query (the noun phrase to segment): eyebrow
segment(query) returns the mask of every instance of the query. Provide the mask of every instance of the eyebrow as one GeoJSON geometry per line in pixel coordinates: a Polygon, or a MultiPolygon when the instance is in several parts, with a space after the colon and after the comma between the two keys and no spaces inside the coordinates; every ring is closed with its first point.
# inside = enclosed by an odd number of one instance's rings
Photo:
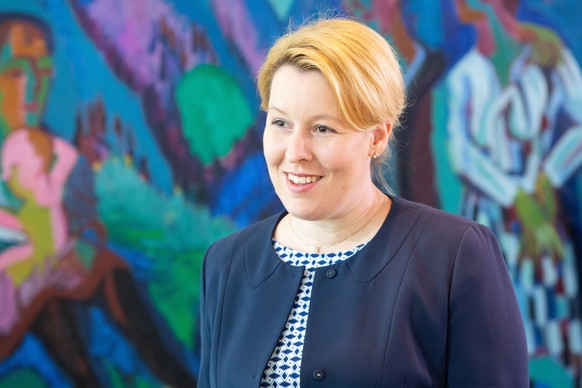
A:
{"type": "MultiPolygon", "coordinates": [[[[341,124],[345,122],[345,121],[338,117],[333,116],[324,114],[319,114],[321,115],[316,115],[310,118],[313,120],[320,120],[324,119],[333,121],[341,124]]],[[[282,109],[279,108],[275,106],[268,106],[267,109],[267,113],[272,112],[270,111],[274,110],[284,115],[288,115],[288,113],[282,109]]]]}
{"type": "Polygon", "coordinates": [[[279,111],[277,112],[284,114],[288,114],[283,110],[274,106],[269,105],[267,108],[267,111],[271,111],[274,110],[279,111]]]}

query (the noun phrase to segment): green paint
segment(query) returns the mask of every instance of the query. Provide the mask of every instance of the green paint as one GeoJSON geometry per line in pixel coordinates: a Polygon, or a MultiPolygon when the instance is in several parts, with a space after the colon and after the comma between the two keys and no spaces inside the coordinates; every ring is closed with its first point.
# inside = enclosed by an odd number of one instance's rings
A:
{"type": "Polygon", "coordinates": [[[529,363],[530,379],[549,388],[574,388],[574,379],[570,371],[569,371],[562,365],[554,359],[548,356],[544,356],[542,357],[530,358],[529,363]]]}
{"type": "Polygon", "coordinates": [[[453,213],[458,213],[463,189],[462,183],[452,169],[450,161],[447,128],[447,103],[446,87],[443,82],[434,88],[432,94],[432,123],[433,129],[431,139],[432,150],[434,154],[435,172],[437,189],[440,196],[440,208],[453,213]]]}
{"type": "Polygon", "coordinates": [[[28,387],[41,388],[48,387],[47,382],[36,372],[31,368],[27,368],[23,367],[15,370],[7,374],[2,376],[0,380],[0,388],[28,387]]]}
{"type": "Polygon", "coordinates": [[[27,114],[27,123],[32,126],[40,124],[42,112],[45,106],[50,87],[52,75],[53,75],[53,60],[51,56],[47,56],[38,58],[36,63],[37,69],[33,71],[29,64],[27,71],[29,72],[27,88],[27,101],[34,101],[38,103],[41,109],[33,113],[31,112],[27,114]]]}
{"type": "Polygon", "coordinates": [[[75,246],[75,250],[84,268],[88,270],[91,268],[94,262],[96,254],[96,250],[92,245],[87,243],[82,240],[77,240],[75,246]]]}
{"type": "Polygon", "coordinates": [[[489,19],[491,24],[496,48],[494,52],[489,56],[495,68],[501,83],[505,85],[509,83],[509,76],[510,72],[509,69],[514,58],[518,56],[522,50],[523,46],[510,37],[500,24],[496,18],[490,17],[489,19]]]}
{"type": "Polygon", "coordinates": [[[487,15],[487,19],[491,29],[495,46],[495,51],[489,56],[493,63],[499,78],[502,84],[508,84],[509,72],[508,70],[512,60],[522,51],[522,45],[514,40],[503,27],[496,13],[491,4],[478,0],[470,0],[466,2],[472,9],[482,11],[487,15]]]}
{"type": "Polygon", "coordinates": [[[196,323],[194,319],[197,315],[200,295],[199,290],[199,283],[201,264],[205,251],[195,251],[191,252],[177,253],[172,259],[171,265],[157,261],[155,271],[159,276],[155,282],[151,282],[149,286],[150,295],[163,316],[167,318],[170,326],[178,339],[189,349],[193,349],[193,331],[196,323]]]}
{"type": "Polygon", "coordinates": [[[106,359],[103,359],[103,365],[105,366],[105,370],[108,376],[108,385],[113,388],[125,388],[129,387],[136,388],[159,388],[161,383],[152,380],[148,377],[139,372],[135,373],[132,370],[131,375],[124,374],[110,362],[106,359]]]}
{"type": "Polygon", "coordinates": [[[33,252],[30,257],[26,257],[8,267],[5,270],[16,285],[22,284],[34,269],[38,266],[45,266],[52,262],[55,251],[55,247],[54,242],[51,236],[52,222],[51,209],[41,204],[39,204],[34,193],[19,183],[18,169],[13,167],[13,170],[7,182],[11,190],[23,200],[22,206],[16,211],[15,215],[21,224],[23,231],[27,236],[33,248],[33,252]]]}
{"type": "MultiPolygon", "coordinates": [[[[11,71],[18,71],[25,75],[26,83],[26,102],[34,102],[38,103],[41,109],[34,112],[28,112],[26,115],[26,123],[30,126],[37,126],[40,121],[40,117],[48,95],[53,69],[53,60],[51,56],[35,58],[14,58],[12,52],[7,53],[2,54],[10,56],[7,58],[0,58],[0,73],[11,71]]],[[[6,128],[1,129],[6,133],[6,128]]]]}
{"type": "MultiPolygon", "coordinates": [[[[0,113],[0,144],[4,142],[4,140],[11,130],[10,126],[1,111],[0,113]]],[[[3,103],[3,99],[7,97],[0,91],[0,105],[4,104],[3,103]]]]}
{"type": "Polygon", "coordinates": [[[277,16],[278,20],[285,20],[288,18],[289,12],[294,2],[294,0],[268,0],[268,2],[277,16]]]}
{"type": "Polygon", "coordinates": [[[190,151],[195,155],[205,164],[210,164],[217,158],[225,157],[235,143],[243,137],[249,127],[253,124],[254,119],[251,109],[235,79],[218,67],[210,65],[200,65],[185,74],[177,86],[176,95],[177,104],[181,114],[183,132],[189,144],[190,151]]]}
{"type": "Polygon", "coordinates": [[[96,188],[99,214],[107,228],[109,239],[115,243],[143,253],[147,258],[150,275],[148,287],[152,300],[179,340],[190,349],[193,345],[196,313],[198,309],[200,268],[203,254],[211,243],[235,230],[234,226],[225,219],[213,217],[207,208],[193,206],[178,192],[171,196],[166,196],[144,181],[134,169],[119,158],[109,158],[96,174],[96,188]]]}

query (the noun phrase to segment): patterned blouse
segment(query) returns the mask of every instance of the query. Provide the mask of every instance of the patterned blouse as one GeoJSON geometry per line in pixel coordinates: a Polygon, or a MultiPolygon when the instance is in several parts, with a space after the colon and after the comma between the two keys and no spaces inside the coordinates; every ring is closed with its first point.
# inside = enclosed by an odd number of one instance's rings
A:
{"type": "Polygon", "coordinates": [[[336,264],[349,258],[362,249],[367,243],[361,244],[349,250],[330,253],[305,253],[291,249],[273,240],[273,246],[280,259],[291,266],[305,266],[303,276],[286,324],[262,376],[260,387],[300,387],[300,371],[303,348],[308,318],[313,281],[316,269],[336,264]]]}

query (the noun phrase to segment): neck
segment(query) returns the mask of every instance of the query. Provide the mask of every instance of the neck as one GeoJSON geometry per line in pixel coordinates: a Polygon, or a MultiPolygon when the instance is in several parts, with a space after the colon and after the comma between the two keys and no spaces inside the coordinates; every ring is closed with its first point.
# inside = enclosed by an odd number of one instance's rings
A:
{"type": "Polygon", "coordinates": [[[286,221],[288,231],[286,240],[291,243],[289,245],[300,250],[309,252],[324,253],[347,249],[368,241],[373,237],[382,224],[390,208],[390,199],[378,190],[376,190],[370,200],[355,208],[346,215],[336,219],[328,219],[313,221],[302,220],[289,214],[286,221]]]}

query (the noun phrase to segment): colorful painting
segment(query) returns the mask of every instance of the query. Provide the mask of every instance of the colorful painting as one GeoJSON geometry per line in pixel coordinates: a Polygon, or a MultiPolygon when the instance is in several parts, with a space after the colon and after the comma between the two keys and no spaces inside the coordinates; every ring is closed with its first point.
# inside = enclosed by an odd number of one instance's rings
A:
{"type": "Polygon", "coordinates": [[[500,241],[522,311],[530,356],[530,374],[533,387],[573,387],[581,384],[582,342],[580,286],[582,257],[582,28],[577,20],[582,4],[576,1],[508,0],[258,0],[131,0],[3,0],[0,9],[0,387],[195,386],[199,367],[198,310],[200,265],[205,251],[215,240],[281,209],[266,172],[261,143],[264,114],[260,111],[254,78],[269,45],[290,27],[319,12],[356,17],[382,33],[400,52],[410,101],[392,149],[392,165],[385,173],[398,195],[470,217],[491,227],[500,241]]]}

